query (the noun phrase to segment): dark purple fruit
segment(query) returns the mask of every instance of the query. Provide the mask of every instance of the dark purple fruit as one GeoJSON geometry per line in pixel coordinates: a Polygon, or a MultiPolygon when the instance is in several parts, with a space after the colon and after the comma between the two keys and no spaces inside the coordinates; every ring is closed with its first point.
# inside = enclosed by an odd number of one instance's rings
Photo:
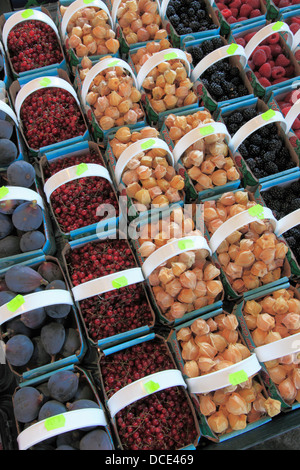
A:
{"type": "Polygon", "coordinates": [[[35,251],[40,249],[44,246],[46,239],[44,234],[40,231],[30,231],[32,232],[27,232],[23,234],[20,240],[20,248],[22,252],[26,252],[35,251]]]}
{"type": "Polygon", "coordinates": [[[68,407],[69,411],[79,410],[80,409],[95,408],[99,408],[99,406],[95,401],[87,399],[79,399],[81,400],[77,400],[72,403],[70,403],[68,407]]]}
{"type": "Polygon", "coordinates": [[[46,316],[45,308],[41,307],[25,313],[21,315],[21,320],[28,328],[35,329],[39,328],[44,324],[47,317],[46,316]]]}
{"type": "Polygon", "coordinates": [[[55,449],[59,451],[64,450],[76,450],[76,449],[68,445],[62,445],[58,447],[55,449]]]}
{"type": "Polygon", "coordinates": [[[58,354],[62,348],[65,340],[65,329],[63,325],[55,322],[52,322],[42,327],[41,332],[41,339],[44,347],[47,352],[52,356],[58,354]]]}
{"type": "Polygon", "coordinates": [[[0,165],[3,166],[7,166],[14,162],[18,156],[18,151],[17,147],[13,142],[8,139],[0,139],[0,165]]]}
{"type": "Polygon", "coordinates": [[[7,303],[11,301],[15,296],[15,294],[11,292],[5,291],[1,291],[0,294],[0,306],[2,306],[7,303]]]}
{"type": "Polygon", "coordinates": [[[64,403],[72,399],[75,395],[77,391],[79,382],[79,378],[77,374],[73,372],[68,370],[64,371],[63,370],[57,372],[51,376],[48,382],[48,387],[51,397],[54,399],[64,403]]]}
{"type": "Polygon", "coordinates": [[[43,215],[41,207],[37,203],[35,200],[30,202],[26,202],[18,206],[15,210],[12,215],[12,222],[16,229],[26,232],[30,231],[34,231],[39,229],[43,222],[43,215]]]}
{"type": "Polygon", "coordinates": [[[84,435],[80,442],[80,450],[92,451],[93,450],[113,450],[113,447],[108,435],[104,430],[100,429],[96,429],[84,435]]]}
{"type": "Polygon", "coordinates": [[[7,178],[9,185],[14,186],[18,186],[28,188],[32,186],[35,180],[36,173],[34,167],[29,163],[25,161],[16,161],[9,166],[7,170],[7,178]]]}
{"type": "Polygon", "coordinates": [[[80,351],[81,345],[81,343],[79,333],[76,329],[72,328],[68,328],[67,330],[66,328],[66,336],[64,344],[62,349],[59,353],[64,357],[68,357],[80,351]]]}
{"type": "Polygon", "coordinates": [[[0,241],[0,258],[4,258],[16,255],[21,253],[20,244],[20,240],[18,236],[13,235],[9,235],[0,241]]]}
{"type": "Polygon", "coordinates": [[[44,420],[50,417],[63,413],[65,413],[67,410],[63,403],[60,402],[56,400],[49,400],[42,406],[39,412],[38,419],[40,421],[44,420]]]}
{"type": "Polygon", "coordinates": [[[63,280],[63,275],[59,266],[56,264],[50,261],[43,261],[38,268],[38,273],[45,279],[50,283],[53,281],[58,280],[63,280]]]}
{"type": "Polygon", "coordinates": [[[24,335],[30,338],[34,335],[33,330],[30,329],[24,325],[24,324],[19,317],[13,319],[9,321],[5,324],[6,328],[6,335],[10,337],[14,336],[18,334],[24,335]]]}
{"type": "Polygon", "coordinates": [[[0,139],[10,139],[12,135],[14,127],[13,126],[11,122],[4,120],[1,119],[0,122],[0,139]]]}
{"type": "Polygon", "coordinates": [[[31,365],[34,367],[38,367],[42,366],[51,362],[51,356],[46,352],[44,348],[41,340],[40,337],[31,338],[34,345],[34,351],[32,356],[30,360],[29,366],[31,365]]]}
{"type": "Polygon", "coordinates": [[[30,360],[33,353],[34,347],[32,342],[27,336],[19,334],[14,336],[10,338],[6,344],[6,357],[8,361],[12,366],[16,366],[18,367],[26,365],[30,360]]]}
{"type": "Polygon", "coordinates": [[[14,211],[18,205],[22,204],[25,201],[21,200],[9,200],[5,201],[1,201],[0,204],[0,213],[11,215],[14,211]]]}
{"type": "Polygon", "coordinates": [[[42,405],[43,400],[43,396],[35,387],[27,386],[19,389],[14,395],[13,400],[13,405],[14,413],[16,420],[22,423],[28,423],[36,419],[42,405]]]}
{"type": "Polygon", "coordinates": [[[14,228],[12,223],[11,221],[11,217],[8,216],[8,215],[0,213],[0,239],[2,239],[10,235],[12,232],[14,228]]]}
{"type": "Polygon", "coordinates": [[[9,289],[14,292],[21,293],[28,293],[33,291],[37,288],[46,283],[47,283],[37,271],[28,266],[14,265],[8,269],[5,275],[5,281],[9,289]]]}

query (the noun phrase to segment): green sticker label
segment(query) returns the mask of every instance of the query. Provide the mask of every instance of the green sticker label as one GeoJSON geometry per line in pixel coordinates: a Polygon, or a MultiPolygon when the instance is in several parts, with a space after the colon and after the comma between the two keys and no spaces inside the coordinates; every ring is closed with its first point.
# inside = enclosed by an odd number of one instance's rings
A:
{"type": "Polygon", "coordinates": [[[170,52],[172,53],[168,53],[164,55],[164,60],[170,60],[178,58],[178,54],[175,52],[170,52]]]}
{"type": "Polygon", "coordinates": [[[0,189],[0,199],[4,197],[9,193],[9,189],[7,187],[3,186],[0,189]]]}
{"type": "Polygon", "coordinates": [[[88,167],[86,163],[82,163],[78,165],[76,171],[76,175],[80,176],[88,170],[88,167]]]}
{"type": "Polygon", "coordinates": [[[279,21],[275,23],[274,23],[272,27],[272,30],[275,31],[279,31],[282,27],[284,23],[280,21],[279,21]]]}
{"type": "Polygon", "coordinates": [[[264,213],[264,207],[259,204],[256,205],[248,209],[248,213],[253,217],[257,217],[259,219],[263,219],[265,218],[264,213]]]}
{"type": "Polygon", "coordinates": [[[128,281],[126,277],[125,276],[121,276],[121,277],[116,279],[112,281],[112,286],[116,289],[118,289],[124,287],[128,285],[128,281]]]}
{"type": "Polygon", "coordinates": [[[227,54],[232,55],[235,53],[238,48],[238,44],[232,44],[228,47],[227,52],[227,54]]]}
{"type": "Polygon", "coordinates": [[[20,308],[20,306],[24,304],[25,302],[25,300],[23,296],[21,295],[17,295],[17,296],[13,298],[10,302],[7,303],[7,308],[10,312],[14,312],[13,313],[20,308]]]}
{"type": "Polygon", "coordinates": [[[159,389],[160,388],[159,384],[155,382],[152,380],[149,381],[143,384],[145,389],[148,394],[153,393],[159,389]]]}
{"type": "Polygon", "coordinates": [[[150,139],[145,142],[141,144],[141,149],[143,150],[147,150],[152,147],[155,143],[155,140],[154,139],[150,139]]]}
{"type": "Polygon", "coordinates": [[[83,0],[83,3],[88,4],[92,3],[95,1],[93,0],[83,0]]]}
{"type": "Polygon", "coordinates": [[[181,250],[190,249],[194,248],[195,244],[193,240],[179,240],[178,243],[178,248],[181,250]]]}
{"type": "Polygon", "coordinates": [[[117,66],[120,62],[120,60],[116,60],[112,62],[107,66],[109,67],[113,67],[117,66]]]}
{"type": "Polygon", "coordinates": [[[201,128],[199,128],[199,131],[202,136],[206,136],[210,134],[215,132],[215,130],[213,126],[209,125],[201,128]]]}
{"type": "Polygon", "coordinates": [[[43,78],[40,82],[40,86],[46,87],[50,85],[51,84],[51,80],[48,78],[43,78]]]}
{"type": "Polygon", "coordinates": [[[267,111],[261,115],[262,119],[266,121],[268,121],[272,119],[276,114],[274,110],[271,109],[267,111]]]}
{"type": "Polygon", "coordinates": [[[248,376],[244,370],[240,370],[242,371],[239,371],[229,374],[229,380],[232,385],[237,385],[244,382],[248,380],[248,376]]]}
{"type": "Polygon", "coordinates": [[[30,18],[30,17],[34,15],[34,11],[32,9],[28,9],[24,11],[21,15],[24,19],[30,18]]]}
{"type": "Polygon", "coordinates": [[[65,426],[66,419],[64,415],[62,414],[47,418],[44,423],[45,427],[47,431],[51,431],[65,426]]]}

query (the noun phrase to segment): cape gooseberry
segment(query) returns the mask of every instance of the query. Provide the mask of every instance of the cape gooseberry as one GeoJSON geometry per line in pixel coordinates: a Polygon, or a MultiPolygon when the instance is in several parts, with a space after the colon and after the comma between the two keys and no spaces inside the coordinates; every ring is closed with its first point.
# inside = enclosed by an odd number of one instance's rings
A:
{"type": "Polygon", "coordinates": [[[47,280],[46,282],[39,273],[32,268],[28,266],[14,265],[9,268],[5,274],[5,280],[6,284],[11,291],[19,293],[28,293],[33,291],[37,288],[44,284],[47,284],[47,280]]]}
{"type": "Polygon", "coordinates": [[[26,202],[18,206],[15,210],[12,215],[12,220],[13,224],[17,229],[25,232],[37,230],[42,224],[43,220],[43,213],[41,207],[38,205],[36,200],[30,202],[26,202]]]}

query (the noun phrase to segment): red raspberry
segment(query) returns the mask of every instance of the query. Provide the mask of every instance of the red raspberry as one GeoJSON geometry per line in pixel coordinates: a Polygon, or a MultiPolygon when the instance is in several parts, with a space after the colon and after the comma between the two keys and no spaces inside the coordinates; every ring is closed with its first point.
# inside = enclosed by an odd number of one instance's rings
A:
{"type": "Polygon", "coordinates": [[[287,97],[284,99],[288,99],[288,101],[292,104],[294,104],[300,97],[300,89],[296,90],[295,90],[289,93],[288,98],[287,97]]]}
{"type": "Polygon", "coordinates": [[[236,38],[236,43],[242,46],[243,47],[247,46],[246,45],[246,42],[244,38],[240,37],[242,38],[236,38]]]}
{"type": "Polygon", "coordinates": [[[295,59],[298,61],[300,61],[300,49],[299,49],[295,51],[294,56],[295,54],[295,59]]]}
{"type": "Polygon", "coordinates": [[[227,17],[227,22],[230,24],[238,22],[237,21],[237,19],[235,17],[231,16],[228,18],[227,17]]]}
{"type": "Polygon", "coordinates": [[[232,16],[237,19],[238,17],[239,10],[236,8],[231,8],[232,16]]]}
{"type": "Polygon", "coordinates": [[[300,0],[292,0],[292,4],[295,5],[296,4],[300,4],[300,0]]]}
{"type": "Polygon", "coordinates": [[[259,81],[262,86],[266,88],[267,87],[271,86],[271,82],[265,77],[261,77],[259,81]]]}
{"type": "Polygon", "coordinates": [[[281,109],[281,111],[284,116],[286,116],[286,115],[290,109],[291,107],[291,105],[289,105],[281,109]]]}
{"type": "Polygon", "coordinates": [[[294,35],[299,29],[300,27],[300,24],[298,23],[293,23],[291,24],[290,25],[290,29],[294,35]]]}
{"type": "Polygon", "coordinates": [[[227,6],[223,3],[216,3],[217,6],[220,11],[222,11],[222,10],[227,8],[227,6]]]}
{"type": "Polygon", "coordinates": [[[261,73],[260,75],[259,71],[254,71],[254,74],[258,80],[259,79],[261,78],[261,73]]]}
{"type": "Polygon", "coordinates": [[[286,81],[286,77],[281,77],[275,80],[273,80],[272,85],[275,85],[283,82],[286,81]]]}
{"type": "Polygon", "coordinates": [[[229,5],[229,7],[230,9],[235,8],[239,9],[240,8],[242,3],[241,4],[241,0],[233,0],[229,5]]]}
{"type": "Polygon", "coordinates": [[[254,10],[256,9],[260,9],[260,0],[249,0],[246,2],[244,2],[250,4],[254,10]]]}
{"type": "Polygon", "coordinates": [[[267,39],[268,44],[275,44],[279,42],[279,39],[280,37],[278,33],[274,33],[270,35],[267,39]]]}
{"type": "Polygon", "coordinates": [[[254,9],[256,10],[252,10],[249,16],[249,18],[254,18],[258,17],[262,15],[262,12],[258,9],[254,9]]]}
{"type": "Polygon", "coordinates": [[[248,63],[248,65],[251,69],[252,70],[254,71],[256,66],[255,65],[253,61],[254,60],[250,60],[249,58],[248,63]]]}
{"type": "Polygon", "coordinates": [[[246,21],[250,18],[246,17],[240,16],[238,19],[239,22],[246,21]]]}
{"type": "Polygon", "coordinates": [[[267,62],[266,62],[259,68],[259,72],[263,77],[270,78],[271,76],[272,70],[271,65],[267,62]]]}
{"type": "Polygon", "coordinates": [[[231,17],[232,15],[231,10],[226,8],[227,9],[222,10],[222,14],[225,19],[227,19],[231,17]]]}
{"type": "Polygon", "coordinates": [[[245,17],[248,18],[250,14],[253,9],[252,6],[247,3],[246,3],[242,5],[240,9],[240,15],[241,17],[245,17]]]}
{"type": "Polygon", "coordinates": [[[278,8],[285,8],[289,6],[290,6],[290,1],[288,0],[280,0],[279,5],[278,3],[278,8]]]}
{"type": "Polygon", "coordinates": [[[246,34],[244,37],[244,38],[246,42],[246,45],[255,34],[255,32],[253,32],[246,34]]]}
{"type": "Polygon", "coordinates": [[[294,122],[292,126],[292,129],[295,130],[300,130],[300,121],[299,117],[297,117],[294,122]]]}
{"type": "Polygon", "coordinates": [[[281,44],[269,44],[269,48],[270,47],[273,58],[277,57],[282,51],[282,49],[280,45],[281,44]]]}
{"type": "Polygon", "coordinates": [[[275,65],[277,66],[288,67],[286,66],[290,65],[290,60],[283,54],[279,54],[276,59],[275,61],[275,65]]]}
{"type": "Polygon", "coordinates": [[[260,44],[259,48],[265,51],[267,58],[267,59],[271,59],[272,57],[271,48],[267,45],[263,45],[261,46],[260,44]]]}
{"type": "Polygon", "coordinates": [[[300,130],[296,130],[295,133],[298,139],[300,139],[300,130]]]}
{"type": "Polygon", "coordinates": [[[294,67],[291,63],[289,66],[285,67],[286,75],[285,75],[287,78],[295,76],[294,75],[294,67]]]}
{"type": "Polygon", "coordinates": [[[272,78],[275,80],[277,80],[284,77],[286,73],[285,69],[283,67],[279,66],[274,66],[272,70],[272,78]]]}
{"type": "Polygon", "coordinates": [[[300,24],[300,16],[294,16],[296,17],[292,17],[291,22],[294,23],[300,24]]]}
{"type": "Polygon", "coordinates": [[[265,52],[263,49],[257,48],[254,52],[252,57],[253,61],[256,66],[260,66],[264,64],[267,61],[267,57],[265,52]]]}

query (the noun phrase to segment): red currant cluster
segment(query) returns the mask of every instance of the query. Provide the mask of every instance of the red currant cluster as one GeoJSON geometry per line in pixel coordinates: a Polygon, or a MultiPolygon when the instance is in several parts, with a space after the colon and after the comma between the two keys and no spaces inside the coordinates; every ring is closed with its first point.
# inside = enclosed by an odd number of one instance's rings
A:
{"type": "MultiPolygon", "coordinates": [[[[172,450],[182,448],[194,441],[197,436],[194,418],[188,401],[182,387],[171,387],[148,396],[126,407],[116,414],[116,424],[121,442],[124,450],[161,450],[165,449],[172,450]]],[[[163,340],[157,339],[140,344],[111,355],[103,357],[100,362],[100,366],[106,394],[109,398],[123,387],[139,379],[158,372],[174,368],[173,362],[163,340]]]]}
{"type": "Polygon", "coordinates": [[[44,147],[82,135],[86,132],[86,125],[83,118],[82,113],[74,97],[67,91],[57,88],[50,88],[40,89],[32,93],[25,99],[22,105],[20,115],[22,122],[25,136],[30,147],[37,150],[44,147]]]}
{"type": "Polygon", "coordinates": [[[63,56],[59,42],[55,32],[50,26],[43,22],[35,20],[33,21],[25,21],[18,24],[11,30],[8,36],[8,48],[11,60],[14,70],[18,73],[24,72],[51,65],[61,63],[63,59],[63,56]]]}

